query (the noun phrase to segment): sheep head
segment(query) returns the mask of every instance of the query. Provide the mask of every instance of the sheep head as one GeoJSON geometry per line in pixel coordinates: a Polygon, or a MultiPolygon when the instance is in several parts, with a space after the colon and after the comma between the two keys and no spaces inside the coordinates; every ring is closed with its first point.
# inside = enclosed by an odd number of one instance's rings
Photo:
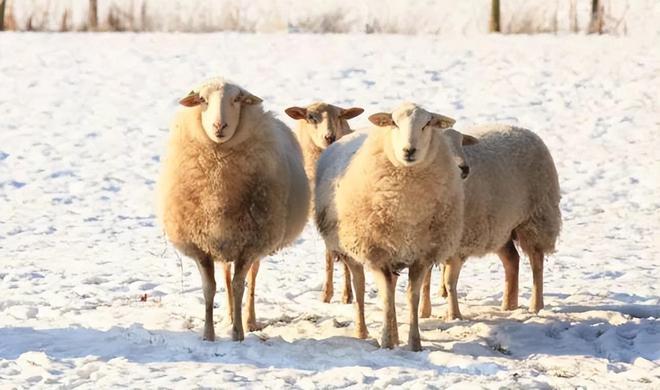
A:
{"type": "Polygon", "coordinates": [[[461,172],[461,179],[467,179],[470,171],[470,167],[469,162],[463,148],[465,146],[472,145],[479,142],[477,138],[460,132],[450,128],[443,131],[443,135],[446,139],[448,145],[454,156],[454,160],[461,172]]]}
{"type": "Polygon", "coordinates": [[[299,107],[295,106],[287,108],[285,111],[287,115],[294,119],[301,121],[302,130],[306,131],[316,146],[321,149],[325,149],[331,144],[345,135],[351,132],[347,120],[354,118],[362,113],[364,109],[356,107],[346,109],[336,106],[320,102],[304,107],[299,107]]]}
{"type": "Polygon", "coordinates": [[[424,161],[431,147],[431,143],[434,135],[437,131],[449,128],[454,124],[455,120],[446,116],[429,112],[413,103],[404,103],[391,113],[379,113],[371,115],[368,119],[375,125],[389,128],[389,140],[394,164],[405,167],[414,166],[424,161]]]}
{"type": "Polygon", "coordinates": [[[240,121],[241,111],[244,105],[253,105],[261,103],[262,99],[250,93],[238,86],[223,79],[218,78],[206,82],[183,98],[179,100],[179,104],[189,107],[201,106],[201,122],[204,130],[209,139],[216,143],[221,144],[230,140],[234,135],[240,121]]]}

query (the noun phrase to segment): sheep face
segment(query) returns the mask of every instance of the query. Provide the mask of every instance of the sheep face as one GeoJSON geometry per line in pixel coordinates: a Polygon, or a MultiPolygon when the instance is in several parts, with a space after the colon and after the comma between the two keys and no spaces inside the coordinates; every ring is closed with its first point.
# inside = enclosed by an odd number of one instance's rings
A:
{"type": "Polygon", "coordinates": [[[216,80],[203,85],[197,90],[193,90],[185,97],[178,102],[187,107],[201,106],[201,123],[205,133],[211,141],[220,144],[227,142],[233,137],[240,121],[242,107],[245,105],[259,104],[262,100],[236,85],[223,81],[216,80]]]}
{"type": "Polygon", "coordinates": [[[369,120],[377,126],[388,127],[390,134],[389,139],[393,161],[395,165],[406,167],[414,166],[424,161],[428,154],[433,137],[437,129],[447,129],[454,124],[455,120],[439,114],[431,113],[412,103],[405,103],[391,113],[381,113],[370,115],[369,120]]]}
{"type": "Polygon", "coordinates": [[[463,134],[453,129],[446,129],[442,133],[446,140],[448,145],[452,152],[456,163],[461,172],[461,178],[465,180],[468,178],[470,170],[469,162],[464,151],[463,146],[472,145],[478,143],[478,141],[475,137],[465,134],[463,134]]]}
{"type": "Polygon", "coordinates": [[[329,104],[318,102],[305,107],[290,107],[285,110],[286,114],[292,118],[303,122],[302,126],[312,140],[315,145],[321,149],[325,149],[331,144],[345,135],[351,132],[347,120],[354,118],[362,113],[364,109],[356,107],[345,109],[329,104]]]}

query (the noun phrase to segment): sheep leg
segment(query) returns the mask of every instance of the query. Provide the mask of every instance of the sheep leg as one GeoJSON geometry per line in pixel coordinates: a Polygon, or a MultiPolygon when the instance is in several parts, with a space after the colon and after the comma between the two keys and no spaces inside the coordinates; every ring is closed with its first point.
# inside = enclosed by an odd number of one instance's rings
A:
{"type": "Polygon", "coordinates": [[[346,262],[342,262],[344,270],[344,283],[343,290],[342,303],[347,304],[352,303],[353,297],[351,286],[351,273],[349,267],[346,262]]]}
{"type": "Polygon", "coordinates": [[[439,295],[444,298],[447,298],[448,294],[444,281],[446,279],[445,274],[447,270],[446,266],[444,264],[440,266],[441,275],[440,276],[440,282],[439,295]]]}
{"type": "MultiPolygon", "coordinates": [[[[394,345],[398,345],[399,343],[398,327],[396,313],[395,309],[394,314],[391,318],[392,323],[391,324],[391,328],[392,330],[391,335],[394,345]]],[[[394,302],[394,297],[396,293],[396,286],[398,279],[399,275],[396,273],[391,273],[392,279],[391,278],[392,290],[392,302],[394,302]]]]}
{"type": "Polygon", "coordinates": [[[432,266],[427,269],[427,270],[424,276],[422,287],[420,313],[420,318],[429,318],[432,313],[432,309],[430,297],[430,293],[432,270],[432,266]]]}
{"type": "Polygon", "coordinates": [[[213,341],[215,340],[213,316],[213,310],[214,298],[216,291],[216,284],[214,274],[214,262],[210,257],[206,256],[196,261],[201,277],[202,287],[205,303],[205,322],[203,336],[203,340],[213,341]]]}
{"type": "Polygon", "coordinates": [[[231,262],[224,262],[223,265],[225,284],[227,296],[227,318],[231,324],[233,321],[233,308],[234,304],[233,299],[233,291],[231,283],[231,262]]]}
{"type": "Polygon", "coordinates": [[[246,310],[247,314],[246,323],[244,327],[250,332],[262,329],[258,324],[256,320],[255,307],[255,292],[256,280],[260,265],[260,260],[255,260],[252,264],[249,270],[248,275],[248,297],[246,310]]]}
{"type": "Polygon", "coordinates": [[[374,269],[374,275],[383,303],[383,309],[384,315],[383,322],[383,326],[381,338],[381,348],[393,348],[398,343],[393,332],[397,325],[394,296],[394,291],[393,274],[389,270],[379,269],[374,269]]]}
{"type": "Polygon", "coordinates": [[[412,351],[422,351],[418,321],[418,314],[420,295],[420,290],[423,282],[430,270],[431,269],[419,263],[416,263],[409,267],[409,279],[407,295],[408,296],[410,329],[409,334],[408,343],[412,351]]]}
{"type": "Polygon", "coordinates": [[[530,311],[537,313],[544,307],[543,296],[543,281],[544,253],[534,248],[529,255],[533,278],[533,287],[532,296],[530,304],[530,311]]]}
{"type": "Polygon", "coordinates": [[[443,273],[444,279],[444,283],[447,289],[448,297],[448,304],[446,316],[446,320],[462,319],[462,316],[460,312],[457,295],[457,283],[463,261],[459,258],[455,257],[449,260],[445,265],[445,268],[443,273]]]}
{"type": "Polygon", "coordinates": [[[326,264],[326,275],[324,287],[322,294],[322,300],[324,303],[328,303],[331,301],[333,294],[333,276],[334,266],[335,252],[326,250],[325,258],[326,264]]]}
{"type": "Polygon", "coordinates": [[[353,287],[355,291],[355,307],[356,311],[355,328],[355,337],[362,339],[366,339],[368,336],[368,331],[366,327],[364,304],[365,290],[365,278],[363,266],[356,262],[346,258],[345,263],[350,269],[352,276],[353,287]]]}
{"type": "Polygon", "coordinates": [[[505,279],[504,292],[502,304],[502,310],[515,310],[518,306],[519,265],[519,255],[512,240],[509,240],[497,253],[504,267],[505,275],[505,279]]]}
{"type": "Polygon", "coordinates": [[[251,265],[251,261],[234,261],[234,273],[232,281],[233,299],[234,299],[233,306],[233,316],[232,337],[233,341],[240,341],[244,340],[244,334],[241,311],[243,295],[245,287],[245,280],[247,272],[251,265]]]}

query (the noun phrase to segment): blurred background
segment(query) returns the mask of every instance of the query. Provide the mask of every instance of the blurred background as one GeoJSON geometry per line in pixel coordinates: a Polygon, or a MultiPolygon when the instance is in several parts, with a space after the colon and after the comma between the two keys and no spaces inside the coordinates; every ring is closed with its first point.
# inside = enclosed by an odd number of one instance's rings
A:
{"type": "Polygon", "coordinates": [[[0,0],[0,29],[23,31],[137,31],[197,32],[230,31],[266,33],[280,32],[291,33],[383,33],[410,34],[475,34],[493,32],[508,34],[561,33],[587,33],[642,36],[657,34],[660,17],[660,2],[653,0],[431,0],[420,1],[394,0],[276,0],[196,0],[0,0]]]}

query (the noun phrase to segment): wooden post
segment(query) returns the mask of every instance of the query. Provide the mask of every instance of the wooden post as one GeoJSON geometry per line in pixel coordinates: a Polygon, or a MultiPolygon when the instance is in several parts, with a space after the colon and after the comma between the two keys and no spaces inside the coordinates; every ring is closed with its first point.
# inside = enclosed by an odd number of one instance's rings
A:
{"type": "Polygon", "coordinates": [[[97,0],[89,0],[88,26],[89,31],[90,30],[96,30],[98,26],[98,7],[97,0]]]}
{"type": "Polygon", "coordinates": [[[603,4],[602,4],[601,0],[592,0],[592,10],[591,20],[589,28],[589,33],[595,33],[602,34],[603,30],[604,14],[603,4]]]}
{"type": "Polygon", "coordinates": [[[491,8],[490,29],[489,27],[490,32],[501,32],[500,15],[500,0],[491,0],[491,8]]]}

